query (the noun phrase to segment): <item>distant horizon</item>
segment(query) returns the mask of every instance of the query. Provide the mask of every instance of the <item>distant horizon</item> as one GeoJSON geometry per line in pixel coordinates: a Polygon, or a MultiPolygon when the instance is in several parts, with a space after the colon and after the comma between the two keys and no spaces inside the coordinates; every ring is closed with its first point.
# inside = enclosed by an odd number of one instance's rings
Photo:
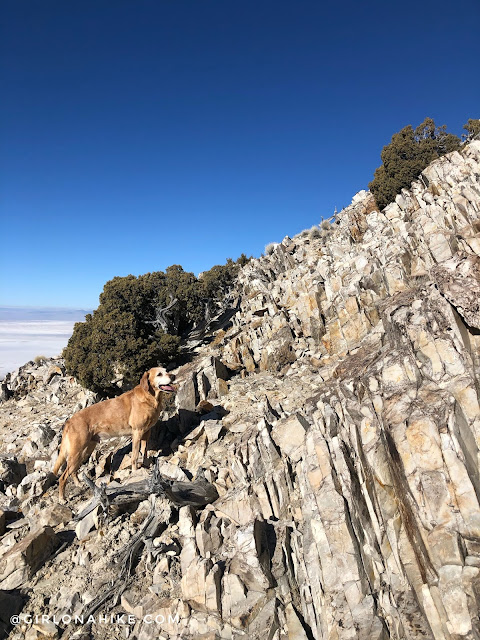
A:
{"type": "Polygon", "coordinates": [[[20,366],[40,355],[51,357],[60,355],[72,334],[75,323],[84,321],[86,314],[90,312],[85,309],[50,307],[30,307],[23,305],[0,305],[0,381],[8,373],[13,371],[20,366]]]}
{"type": "Polygon", "coordinates": [[[35,309],[39,310],[43,309],[48,310],[55,310],[78,311],[85,311],[89,312],[93,309],[82,306],[77,307],[73,306],[43,305],[32,305],[24,304],[20,305],[4,303],[0,302],[0,310],[5,309],[35,309]]]}
{"type": "Polygon", "coordinates": [[[37,314],[41,315],[53,313],[71,316],[73,314],[85,314],[90,313],[94,310],[93,308],[75,307],[64,307],[52,305],[53,306],[25,305],[12,305],[0,303],[0,321],[7,321],[9,313],[20,312],[24,314],[37,314]]]}

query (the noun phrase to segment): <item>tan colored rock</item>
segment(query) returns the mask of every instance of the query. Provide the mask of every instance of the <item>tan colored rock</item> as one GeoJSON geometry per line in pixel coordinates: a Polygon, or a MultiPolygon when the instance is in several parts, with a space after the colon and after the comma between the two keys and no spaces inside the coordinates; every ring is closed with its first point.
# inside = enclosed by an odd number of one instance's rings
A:
{"type": "Polygon", "coordinates": [[[91,530],[95,528],[98,516],[100,510],[100,506],[98,506],[81,520],[78,523],[75,528],[75,533],[79,541],[85,540],[88,536],[91,530]]]}
{"type": "Polygon", "coordinates": [[[285,612],[286,616],[288,632],[288,640],[308,640],[308,637],[291,603],[289,603],[285,608],[285,612]]]}
{"type": "Polygon", "coordinates": [[[211,444],[217,440],[222,430],[223,426],[222,422],[218,420],[206,420],[204,424],[205,433],[209,444],[211,444]]]}
{"type": "Polygon", "coordinates": [[[229,620],[234,627],[238,629],[248,629],[250,617],[254,618],[254,613],[260,609],[264,601],[264,596],[260,593],[247,590],[238,576],[231,574],[226,574],[222,580],[222,613],[225,619],[229,620]]]}
{"type": "Polygon", "coordinates": [[[453,257],[435,268],[432,273],[440,290],[447,300],[451,303],[470,326],[480,329],[480,310],[478,302],[480,298],[480,258],[460,252],[453,257]]]}
{"type": "Polygon", "coordinates": [[[35,572],[39,569],[59,545],[56,535],[51,527],[45,526],[33,532],[21,541],[16,544],[0,556],[0,589],[10,590],[15,589],[21,586],[32,577],[35,572]]]}
{"type": "Polygon", "coordinates": [[[35,509],[35,513],[29,512],[28,518],[33,526],[39,527],[44,526],[55,527],[60,524],[64,524],[70,522],[73,518],[72,510],[65,505],[57,503],[50,506],[45,509],[35,509]]]}
{"type": "Polygon", "coordinates": [[[131,591],[127,591],[122,594],[120,603],[123,609],[128,613],[135,616],[138,619],[142,619],[146,612],[146,608],[144,604],[139,601],[138,593],[132,593],[131,591]]]}
{"type": "Polygon", "coordinates": [[[37,633],[37,638],[47,640],[55,640],[60,637],[60,632],[57,626],[51,621],[47,620],[48,621],[35,622],[32,627],[37,633]]]}
{"type": "Polygon", "coordinates": [[[60,367],[56,365],[52,365],[48,370],[44,378],[44,384],[49,384],[54,377],[57,376],[63,376],[64,372],[60,367]]]}
{"type": "Polygon", "coordinates": [[[217,501],[215,504],[216,513],[220,516],[227,517],[238,525],[241,526],[251,523],[254,519],[254,515],[248,493],[245,489],[230,493],[231,494],[226,497],[217,501]]]}
{"type": "Polygon", "coordinates": [[[272,429],[272,438],[280,449],[284,453],[292,460],[296,463],[301,458],[303,451],[303,447],[305,440],[306,431],[308,424],[300,414],[296,414],[278,422],[272,429]]]}

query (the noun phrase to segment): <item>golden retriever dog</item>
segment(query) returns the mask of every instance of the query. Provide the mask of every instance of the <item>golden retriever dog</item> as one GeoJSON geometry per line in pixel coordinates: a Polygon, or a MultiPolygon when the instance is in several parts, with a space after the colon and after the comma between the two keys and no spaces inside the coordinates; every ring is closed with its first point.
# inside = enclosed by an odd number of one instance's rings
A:
{"type": "Polygon", "coordinates": [[[118,436],[132,436],[132,470],[136,470],[139,451],[142,443],[142,457],[146,457],[150,431],[157,421],[163,408],[165,395],[177,391],[172,385],[175,377],[162,367],[156,367],[144,373],[139,384],[131,390],[117,397],[103,401],[79,411],[66,422],[63,432],[59,455],[52,472],[57,475],[66,462],[66,468],[59,480],[59,495],[61,503],[65,501],[65,485],[68,478],[72,475],[76,486],[80,485],[77,472],[82,463],[87,460],[100,440],[118,436]]]}

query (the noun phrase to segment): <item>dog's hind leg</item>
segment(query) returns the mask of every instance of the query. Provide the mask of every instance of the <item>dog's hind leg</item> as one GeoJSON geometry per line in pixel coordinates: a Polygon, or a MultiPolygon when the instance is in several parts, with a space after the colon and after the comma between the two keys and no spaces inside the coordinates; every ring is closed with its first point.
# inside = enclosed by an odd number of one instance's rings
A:
{"type": "MultiPolygon", "coordinates": [[[[82,463],[86,462],[89,458],[94,450],[96,446],[97,442],[96,440],[91,440],[86,446],[84,452],[82,456],[82,463]]],[[[82,486],[82,482],[79,480],[77,471],[74,471],[71,475],[75,485],[78,487],[82,486]]]]}
{"type": "Polygon", "coordinates": [[[59,454],[52,470],[53,474],[58,475],[60,470],[65,463],[67,459],[68,451],[68,424],[64,428],[59,454]]]}
{"type": "Polygon", "coordinates": [[[66,502],[65,501],[65,485],[68,478],[70,474],[69,475],[69,470],[68,465],[67,467],[62,474],[59,479],[59,501],[62,503],[66,502]]]}
{"type": "Polygon", "coordinates": [[[83,485],[78,477],[78,473],[76,472],[71,474],[72,479],[76,487],[79,487],[83,485]]]}
{"type": "Polygon", "coordinates": [[[65,485],[69,477],[72,476],[77,486],[82,486],[77,475],[78,470],[83,462],[91,455],[97,443],[94,439],[86,442],[80,447],[73,451],[70,449],[67,460],[67,465],[65,470],[59,479],[59,497],[61,502],[65,502],[65,485]]]}
{"type": "Polygon", "coordinates": [[[59,497],[61,502],[65,502],[65,485],[69,477],[72,476],[76,477],[78,482],[77,472],[83,461],[83,457],[82,452],[78,452],[74,454],[69,456],[66,469],[60,477],[59,482],[59,497]]]}
{"type": "Polygon", "coordinates": [[[58,476],[60,470],[65,463],[66,461],[66,454],[64,454],[61,449],[60,452],[54,465],[53,470],[52,469],[53,474],[58,476]]]}

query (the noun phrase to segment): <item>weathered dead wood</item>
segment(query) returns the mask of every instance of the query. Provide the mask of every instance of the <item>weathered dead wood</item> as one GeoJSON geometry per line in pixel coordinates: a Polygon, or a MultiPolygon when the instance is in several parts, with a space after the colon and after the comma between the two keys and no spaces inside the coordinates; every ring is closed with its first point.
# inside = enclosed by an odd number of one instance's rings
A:
{"type": "MultiPolygon", "coordinates": [[[[103,605],[107,604],[107,611],[117,605],[121,596],[128,586],[136,561],[141,554],[143,545],[148,545],[159,532],[160,527],[165,524],[162,514],[157,514],[155,510],[156,496],[152,494],[150,500],[150,511],[143,523],[141,528],[120,551],[115,554],[114,561],[120,568],[116,577],[111,581],[111,585],[89,603],[86,609],[82,614],[84,620],[88,620],[103,605]]],[[[60,637],[67,639],[73,637],[69,634],[73,631],[73,625],[69,624],[64,630],[60,637]]],[[[80,631],[77,626],[73,635],[76,636],[80,631]]],[[[89,624],[85,623],[82,628],[89,624]]]]}
{"type": "Polygon", "coordinates": [[[148,499],[150,495],[164,496],[176,506],[191,506],[195,508],[200,508],[215,501],[219,497],[216,488],[202,475],[192,482],[178,481],[163,477],[160,472],[156,463],[152,474],[145,480],[118,487],[107,487],[103,482],[98,486],[84,474],[83,477],[88,486],[93,490],[93,500],[74,519],[81,520],[99,505],[107,515],[109,506],[127,504],[133,502],[138,502],[148,499]]]}
{"type": "Polygon", "coordinates": [[[116,505],[127,504],[133,502],[139,502],[148,498],[151,493],[149,486],[148,480],[132,483],[122,487],[107,487],[104,482],[97,486],[83,473],[83,479],[93,491],[93,497],[91,501],[74,519],[78,521],[85,517],[100,504],[106,514],[110,505],[116,505]]]}
{"type": "Polygon", "coordinates": [[[147,324],[153,324],[156,330],[162,329],[163,331],[168,332],[169,326],[169,320],[167,316],[170,311],[178,302],[177,298],[174,299],[170,293],[170,303],[164,307],[157,307],[156,312],[156,316],[155,320],[147,321],[147,324]]]}
{"type": "Polygon", "coordinates": [[[178,481],[162,477],[156,466],[152,475],[150,486],[151,492],[157,495],[163,495],[176,506],[191,506],[195,508],[200,508],[217,500],[219,496],[215,486],[208,482],[202,473],[195,481],[191,482],[178,481]]]}
{"type": "MultiPolygon", "coordinates": [[[[153,539],[158,536],[160,528],[166,525],[165,512],[156,511],[156,497],[166,497],[169,502],[178,507],[188,505],[194,508],[200,508],[215,501],[219,496],[215,486],[209,483],[201,472],[195,481],[191,482],[176,481],[163,477],[160,472],[157,458],[152,474],[145,480],[118,487],[109,487],[104,483],[97,485],[84,474],[83,477],[86,483],[93,492],[93,498],[86,508],[76,516],[74,520],[81,520],[100,505],[106,520],[110,506],[150,500],[150,510],[140,529],[120,551],[115,554],[114,561],[120,568],[116,576],[108,587],[91,602],[82,614],[86,620],[96,612],[102,605],[106,605],[108,610],[117,605],[122,594],[127,588],[135,566],[144,548],[153,549],[153,539]]],[[[61,638],[70,639],[73,628],[70,624],[62,633],[61,638]]],[[[77,626],[74,635],[79,632],[77,626]]]]}

